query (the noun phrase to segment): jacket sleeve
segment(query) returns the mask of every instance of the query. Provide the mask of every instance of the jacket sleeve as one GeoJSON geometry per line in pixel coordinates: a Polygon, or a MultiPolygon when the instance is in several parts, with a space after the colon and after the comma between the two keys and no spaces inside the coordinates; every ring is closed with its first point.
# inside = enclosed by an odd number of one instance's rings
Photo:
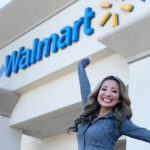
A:
{"type": "Polygon", "coordinates": [[[89,64],[90,62],[89,58],[85,58],[81,60],[78,64],[78,75],[80,86],[81,95],[82,101],[83,106],[87,104],[88,102],[88,96],[91,92],[90,82],[89,82],[85,69],[89,64]]]}
{"type": "Polygon", "coordinates": [[[140,127],[131,122],[130,120],[126,119],[125,119],[122,124],[121,130],[121,134],[137,139],[148,142],[150,143],[150,130],[148,130],[145,128],[140,127]]]}

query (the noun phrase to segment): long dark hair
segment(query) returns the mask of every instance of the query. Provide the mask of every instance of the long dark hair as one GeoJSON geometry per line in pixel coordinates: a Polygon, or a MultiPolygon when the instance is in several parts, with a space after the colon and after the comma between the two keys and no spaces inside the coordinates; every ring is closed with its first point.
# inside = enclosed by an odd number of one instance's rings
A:
{"type": "Polygon", "coordinates": [[[99,91],[101,87],[104,82],[104,81],[109,80],[113,80],[117,82],[119,86],[120,96],[119,98],[121,102],[116,105],[113,109],[112,114],[113,119],[114,117],[115,123],[115,133],[118,133],[121,127],[121,126],[123,119],[128,118],[126,119],[131,119],[132,115],[132,111],[130,106],[131,104],[129,97],[127,93],[127,90],[123,82],[118,77],[112,76],[107,76],[100,82],[92,93],[88,96],[89,104],[85,105],[83,113],[77,118],[74,120],[73,125],[68,128],[67,130],[68,134],[70,132],[77,132],[79,125],[86,122],[91,122],[96,113],[99,113],[101,107],[100,106],[97,99],[99,91]]]}

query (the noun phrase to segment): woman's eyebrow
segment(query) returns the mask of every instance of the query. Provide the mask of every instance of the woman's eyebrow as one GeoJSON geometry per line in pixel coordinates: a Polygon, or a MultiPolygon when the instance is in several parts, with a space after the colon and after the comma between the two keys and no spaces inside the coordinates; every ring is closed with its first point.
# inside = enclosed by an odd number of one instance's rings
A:
{"type": "Polygon", "coordinates": [[[112,87],[112,89],[117,89],[115,90],[119,89],[116,87],[112,87]]]}
{"type": "Polygon", "coordinates": [[[102,87],[106,87],[107,89],[107,86],[106,85],[102,85],[102,87]]]}

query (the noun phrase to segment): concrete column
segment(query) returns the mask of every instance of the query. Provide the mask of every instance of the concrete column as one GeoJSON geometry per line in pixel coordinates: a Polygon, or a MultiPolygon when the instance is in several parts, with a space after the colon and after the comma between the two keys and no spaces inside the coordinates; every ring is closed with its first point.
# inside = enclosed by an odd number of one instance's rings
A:
{"type": "Polygon", "coordinates": [[[3,150],[20,150],[21,148],[20,149],[21,143],[22,131],[18,129],[13,128],[9,126],[9,120],[10,118],[3,116],[0,115],[0,149],[3,150]]]}
{"type": "MultiPolygon", "coordinates": [[[[135,124],[139,126],[144,127],[150,130],[150,89],[150,57],[145,57],[145,58],[138,60],[130,64],[129,65],[129,95],[131,99],[132,104],[133,116],[132,120],[135,124]]],[[[134,149],[139,150],[143,149],[145,150],[149,150],[150,148],[150,144],[142,141],[129,138],[127,138],[127,150],[132,150],[134,149]]]]}

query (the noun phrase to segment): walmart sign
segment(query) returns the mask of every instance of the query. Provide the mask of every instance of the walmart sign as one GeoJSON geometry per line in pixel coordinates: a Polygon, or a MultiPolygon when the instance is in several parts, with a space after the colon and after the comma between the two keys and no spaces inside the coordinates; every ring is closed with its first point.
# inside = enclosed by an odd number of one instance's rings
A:
{"type": "Polygon", "coordinates": [[[60,36],[56,33],[51,34],[50,36],[45,38],[41,41],[37,38],[34,39],[32,49],[21,46],[18,51],[13,51],[11,55],[9,55],[5,56],[5,65],[2,65],[0,69],[0,76],[1,78],[4,73],[6,75],[4,76],[10,77],[12,72],[16,73],[20,70],[18,69],[24,69],[34,64],[38,61],[41,61],[43,57],[48,57],[52,51],[52,53],[56,53],[58,50],[59,49],[63,49],[75,42],[79,41],[80,28],[82,24],[83,26],[83,31],[86,35],[90,35],[94,33],[94,29],[92,28],[91,27],[91,21],[93,17],[94,19],[95,14],[90,7],[89,7],[85,9],[85,13],[84,17],[79,18],[78,20],[74,21],[73,26],[74,27],[68,26],[63,27],[60,31],[61,36],[60,36]]]}

